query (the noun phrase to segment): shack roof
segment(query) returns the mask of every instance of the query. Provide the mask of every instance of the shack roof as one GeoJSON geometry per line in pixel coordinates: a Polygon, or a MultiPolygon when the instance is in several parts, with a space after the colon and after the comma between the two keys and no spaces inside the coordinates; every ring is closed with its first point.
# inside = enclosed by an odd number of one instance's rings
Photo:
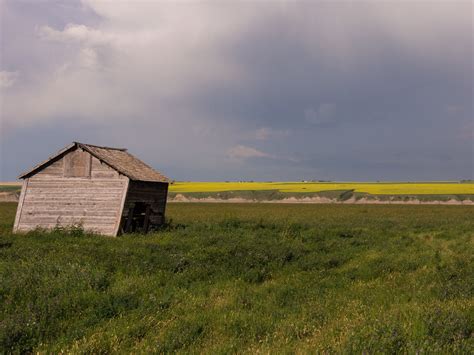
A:
{"type": "Polygon", "coordinates": [[[20,175],[18,178],[22,179],[31,176],[52,162],[62,157],[70,151],[80,148],[88,152],[95,157],[120,173],[128,177],[132,180],[138,181],[159,182],[170,182],[168,178],[128,152],[125,148],[114,148],[81,143],[79,142],[73,142],[73,143],[62,149],[57,153],[28,171],[20,175]]]}

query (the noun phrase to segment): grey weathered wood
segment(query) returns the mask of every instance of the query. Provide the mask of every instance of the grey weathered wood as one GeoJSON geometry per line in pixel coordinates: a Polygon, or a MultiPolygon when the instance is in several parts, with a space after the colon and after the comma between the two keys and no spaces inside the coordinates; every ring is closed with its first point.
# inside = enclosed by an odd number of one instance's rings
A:
{"type": "Polygon", "coordinates": [[[126,199],[128,193],[129,185],[129,180],[127,177],[126,181],[122,196],[119,210],[116,216],[116,221],[114,229],[113,235],[117,235],[119,231],[121,225],[122,217],[126,199]]]}
{"type": "Polygon", "coordinates": [[[133,205],[129,208],[128,215],[127,213],[128,218],[125,227],[125,232],[130,232],[133,220],[134,211],[134,207],[133,205]]]}
{"type": "Polygon", "coordinates": [[[23,204],[26,193],[29,179],[25,179],[23,182],[21,191],[19,201],[17,208],[14,225],[13,232],[17,232],[21,215],[22,214],[23,204]]]}
{"type": "Polygon", "coordinates": [[[81,224],[84,229],[97,231],[99,227],[101,233],[105,233],[109,235],[114,235],[114,230],[117,223],[117,216],[120,212],[121,203],[127,181],[119,179],[106,180],[82,179],[64,177],[51,179],[47,181],[38,181],[33,179],[29,184],[22,208],[23,212],[19,216],[18,231],[29,230],[34,225],[47,228],[51,228],[57,225],[62,226],[81,224]]]}
{"type": "MultiPolygon", "coordinates": [[[[37,227],[50,228],[80,224],[85,229],[108,235],[117,235],[123,220],[130,212],[130,207],[140,202],[147,212],[139,219],[145,224],[139,227],[147,231],[149,226],[157,225],[163,222],[167,193],[168,179],[122,149],[115,149],[74,143],[20,177],[25,179],[15,220],[14,232],[27,231],[37,227]],[[143,179],[152,181],[139,181],[143,179]]],[[[130,229],[131,217],[128,227],[130,229]]]]}
{"type": "Polygon", "coordinates": [[[77,149],[64,156],[64,177],[90,177],[91,171],[91,154],[81,149],[77,149]]]}
{"type": "Polygon", "coordinates": [[[99,179],[107,179],[111,178],[118,177],[118,173],[111,171],[94,171],[90,174],[92,174],[92,178],[99,179]]]}
{"type": "Polygon", "coordinates": [[[151,207],[150,205],[147,205],[145,215],[143,230],[144,233],[147,233],[149,228],[150,219],[151,207]]]}
{"type": "Polygon", "coordinates": [[[59,188],[62,186],[70,187],[71,186],[75,187],[88,186],[92,180],[95,186],[104,187],[108,187],[119,186],[123,184],[123,180],[119,179],[85,179],[63,178],[49,179],[46,181],[44,180],[38,181],[34,177],[30,178],[31,186],[29,187],[55,187],[59,188]],[[57,185],[60,183],[62,185],[57,185]]]}
{"type": "Polygon", "coordinates": [[[94,157],[92,157],[91,176],[92,178],[97,179],[109,179],[114,178],[116,179],[120,177],[118,172],[106,164],[102,162],[98,159],[94,157]]]}
{"type": "Polygon", "coordinates": [[[60,159],[66,154],[72,150],[76,148],[76,143],[72,143],[59,151],[54,155],[50,157],[46,160],[38,164],[31,169],[21,174],[18,178],[20,179],[24,179],[36,174],[40,171],[42,170],[49,165],[60,159]]]}
{"type": "Polygon", "coordinates": [[[162,212],[162,222],[160,223],[164,224],[166,221],[165,217],[166,209],[167,198],[169,186],[170,185],[166,184],[163,189],[164,189],[164,198],[160,201],[162,208],[161,206],[162,212]]]}
{"type": "Polygon", "coordinates": [[[57,217],[59,213],[63,216],[71,217],[73,218],[90,217],[92,218],[97,217],[101,218],[106,217],[116,217],[117,213],[111,209],[106,209],[98,210],[94,209],[89,210],[85,209],[81,211],[82,210],[78,210],[68,209],[70,210],[62,209],[63,210],[58,209],[54,209],[44,210],[39,211],[32,209],[28,210],[24,208],[22,213],[26,216],[24,217],[31,216],[42,217],[55,216],[57,217]]]}

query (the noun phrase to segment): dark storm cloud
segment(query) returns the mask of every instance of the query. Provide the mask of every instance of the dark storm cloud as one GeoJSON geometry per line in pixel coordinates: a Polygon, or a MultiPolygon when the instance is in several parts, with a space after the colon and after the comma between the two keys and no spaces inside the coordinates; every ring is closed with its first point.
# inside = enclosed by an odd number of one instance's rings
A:
{"type": "MultiPolygon", "coordinates": [[[[2,70],[19,73],[19,80],[3,95],[12,102],[3,112],[3,126],[9,129],[9,139],[3,139],[2,178],[11,179],[17,172],[17,165],[29,165],[38,159],[25,155],[13,162],[8,153],[18,147],[17,138],[28,136],[28,146],[42,145],[45,137],[59,147],[76,134],[99,143],[125,145],[177,179],[217,180],[222,179],[309,179],[370,180],[451,179],[472,178],[474,173],[473,150],[472,4],[468,2],[432,3],[321,2],[172,6],[147,3],[147,9],[108,6],[105,2],[88,0],[65,7],[53,6],[54,12],[33,6],[24,18],[15,6],[6,6],[24,28],[42,28],[22,37],[26,48],[31,42],[33,63],[25,64],[27,49],[20,50],[7,41],[1,46],[8,59],[2,70]],[[20,100],[28,99],[37,92],[30,109],[18,107],[20,100]],[[52,47],[59,54],[53,58],[46,51],[52,47]],[[34,69],[39,80],[35,83],[30,74],[34,69]],[[31,90],[19,90],[20,85],[29,85],[31,90]],[[48,59],[53,71],[42,65],[48,59]],[[153,11],[162,16],[156,21],[153,11]]],[[[9,22],[9,34],[15,30],[15,23],[9,22]]]]}
{"type": "MultiPolygon", "coordinates": [[[[245,93],[241,94],[236,90],[218,90],[199,94],[197,102],[212,115],[226,117],[237,111],[242,120],[247,120],[249,126],[269,126],[290,129],[295,133],[286,140],[267,144],[267,150],[276,153],[299,152],[307,158],[300,161],[303,165],[325,168],[340,178],[350,176],[362,179],[378,176],[397,179],[410,178],[429,179],[433,177],[456,178],[472,176],[473,156],[470,139],[462,138],[462,131],[472,119],[472,35],[467,17],[460,31],[450,42],[445,38],[432,38],[426,53],[409,50],[390,36],[375,29],[371,32],[364,28],[346,28],[348,39],[356,41],[358,37],[363,37],[363,41],[355,42],[354,52],[334,68],[335,57],[330,48],[318,47],[317,51],[310,53],[292,32],[292,27],[299,23],[284,16],[283,20],[260,24],[251,40],[244,38],[232,44],[229,57],[245,65],[254,85],[246,87],[245,93]],[[332,159],[313,159],[321,152],[332,159]],[[433,58],[433,49],[437,57],[433,58]]],[[[316,31],[314,41],[319,41],[316,31]]]]}

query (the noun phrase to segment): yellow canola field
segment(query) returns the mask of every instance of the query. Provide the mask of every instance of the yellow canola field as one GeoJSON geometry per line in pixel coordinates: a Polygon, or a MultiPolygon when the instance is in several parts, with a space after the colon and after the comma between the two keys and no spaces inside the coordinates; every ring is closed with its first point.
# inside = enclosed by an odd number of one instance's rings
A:
{"type": "Polygon", "coordinates": [[[404,183],[390,182],[386,183],[350,182],[264,182],[176,182],[170,186],[170,192],[180,193],[181,192],[213,192],[236,191],[267,190],[277,190],[281,192],[287,192],[296,193],[329,191],[340,190],[354,190],[355,192],[368,193],[377,195],[459,195],[474,194],[474,183],[444,182],[424,182],[404,183]]]}

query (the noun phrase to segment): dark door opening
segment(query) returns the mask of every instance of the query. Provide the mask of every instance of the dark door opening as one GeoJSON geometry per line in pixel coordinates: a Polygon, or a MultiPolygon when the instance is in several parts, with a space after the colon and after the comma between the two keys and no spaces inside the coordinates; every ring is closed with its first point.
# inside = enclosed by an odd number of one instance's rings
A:
{"type": "Polygon", "coordinates": [[[149,229],[150,221],[150,215],[152,211],[150,204],[142,202],[137,202],[129,209],[128,214],[124,222],[123,232],[128,233],[134,232],[138,232],[147,233],[149,229]]]}

